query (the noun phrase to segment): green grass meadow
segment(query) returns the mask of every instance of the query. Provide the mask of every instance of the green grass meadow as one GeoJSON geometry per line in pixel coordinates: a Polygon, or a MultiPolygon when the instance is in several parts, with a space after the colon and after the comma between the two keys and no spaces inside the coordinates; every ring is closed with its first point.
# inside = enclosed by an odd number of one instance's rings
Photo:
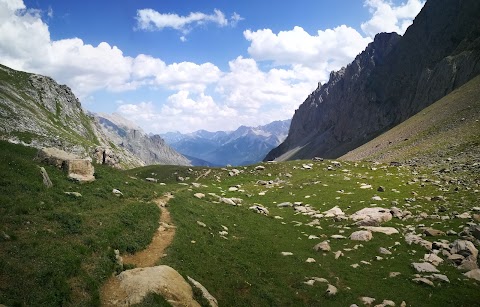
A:
{"type": "MultiPolygon", "coordinates": [[[[342,162],[341,167],[328,168],[332,162],[295,161],[282,163],[264,163],[265,170],[255,170],[255,166],[239,167],[240,175],[228,176],[231,169],[167,166],[153,166],[123,171],[95,165],[97,181],[87,184],[79,184],[68,181],[63,171],[44,165],[54,185],[48,189],[43,185],[38,163],[33,160],[37,150],[2,142],[0,148],[0,303],[9,306],[99,306],[99,287],[115,270],[114,248],[124,253],[133,253],[147,246],[158,225],[159,210],[152,201],[166,192],[175,194],[168,205],[176,230],[175,239],[159,263],[170,265],[184,276],[190,276],[203,284],[222,306],[340,306],[361,305],[359,298],[365,296],[376,298],[375,305],[388,298],[398,305],[404,300],[408,306],[474,306],[480,303],[480,290],[478,282],[467,279],[452,265],[446,261],[437,268],[450,279],[450,283],[435,282],[435,287],[414,283],[412,279],[416,273],[410,264],[422,260],[427,250],[418,245],[406,245],[403,233],[409,228],[420,234],[423,226],[460,232],[469,220],[452,218],[444,220],[434,218],[416,219],[422,212],[452,217],[478,206],[478,174],[439,174],[435,169],[399,167],[361,162],[342,162]],[[406,220],[393,219],[381,226],[395,227],[401,233],[390,235],[374,233],[370,242],[351,241],[348,236],[359,228],[350,220],[337,221],[333,218],[320,218],[317,225],[307,226],[313,219],[295,212],[293,208],[277,208],[281,202],[302,202],[322,212],[338,206],[348,215],[373,204],[389,209],[395,201],[400,209],[411,211],[414,218],[406,220]],[[339,290],[335,296],[326,295],[327,283],[317,282],[312,286],[303,283],[313,277],[325,278],[339,290]],[[218,202],[218,198],[208,193],[243,199],[243,205],[235,207],[218,202]],[[329,239],[332,252],[315,252],[312,246],[329,239]],[[265,206],[271,212],[267,217],[247,209],[255,204],[265,206]],[[393,255],[379,255],[379,247],[389,248],[393,255]],[[427,198],[442,195],[447,201],[435,202],[427,198]],[[123,192],[124,197],[117,197],[111,191],[115,188],[123,192]],[[330,239],[333,234],[344,235],[348,239],[330,239]],[[158,183],[146,182],[145,177],[158,178],[158,183]],[[80,199],[63,192],[80,192],[80,199]],[[373,185],[371,189],[360,189],[362,183],[373,185]],[[258,180],[273,181],[271,185],[261,185],[258,180]],[[204,199],[195,198],[194,193],[205,193],[204,199]],[[389,272],[400,272],[399,276],[389,278],[389,272]],[[334,254],[340,250],[344,254],[336,260],[334,254]],[[313,164],[311,169],[303,169],[302,164],[313,164]],[[380,196],[382,201],[371,200],[374,195],[380,196]],[[307,258],[315,258],[315,263],[306,263],[307,258]],[[292,256],[282,256],[281,252],[292,252],[292,256]],[[238,191],[228,191],[231,186],[237,186],[238,191]],[[379,186],[385,187],[385,192],[377,192],[379,186]],[[222,237],[219,232],[227,230],[228,234],[222,237]],[[206,227],[200,226],[197,221],[205,223],[206,227]],[[313,235],[319,239],[308,239],[313,235]]],[[[141,306],[164,306],[166,302],[155,295],[149,295],[141,306]]],[[[454,241],[459,236],[444,236],[425,239],[454,241]]]]}

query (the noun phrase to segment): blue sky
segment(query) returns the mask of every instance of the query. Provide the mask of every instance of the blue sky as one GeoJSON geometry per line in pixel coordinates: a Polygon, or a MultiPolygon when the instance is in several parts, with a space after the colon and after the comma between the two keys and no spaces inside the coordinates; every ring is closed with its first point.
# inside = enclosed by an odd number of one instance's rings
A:
{"type": "Polygon", "coordinates": [[[71,88],[81,101],[85,109],[96,112],[118,113],[140,126],[147,132],[160,133],[170,131],[192,132],[199,129],[214,130],[232,130],[241,125],[255,126],[276,120],[289,118],[318,83],[327,81],[329,73],[346,65],[371,42],[376,33],[393,31],[403,34],[425,3],[419,0],[398,1],[380,0],[339,0],[253,1],[213,0],[209,1],[187,0],[150,1],[132,0],[120,1],[0,0],[0,63],[16,69],[48,75],[71,88]]]}

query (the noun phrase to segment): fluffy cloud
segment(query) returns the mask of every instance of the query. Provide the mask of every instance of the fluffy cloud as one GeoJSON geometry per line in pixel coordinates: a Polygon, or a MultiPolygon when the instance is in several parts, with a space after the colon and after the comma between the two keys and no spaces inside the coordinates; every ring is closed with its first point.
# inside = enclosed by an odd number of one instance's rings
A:
{"type": "MultiPolygon", "coordinates": [[[[244,31],[244,38],[251,43],[248,52],[252,58],[238,57],[230,61],[228,69],[222,71],[212,63],[197,64],[193,62],[167,63],[158,58],[142,54],[133,57],[125,56],[120,48],[103,42],[95,46],[86,43],[79,38],[52,40],[47,24],[41,20],[46,13],[27,9],[21,0],[0,0],[0,62],[13,68],[53,76],[57,81],[68,84],[80,98],[93,104],[92,94],[99,90],[118,91],[152,88],[159,91],[159,96],[169,98],[158,101],[131,103],[121,102],[115,105],[120,113],[141,125],[146,131],[161,132],[176,130],[184,132],[201,129],[216,130],[235,129],[241,124],[254,126],[275,120],[288,118],[298,106],[317,85],[317,81],[326,82],[331,70],[335,70],[349,63],[368,43],[376,32],[404,29],[424,4],[418,0],[411,0],[397,7],[384,0],[368,0],[364,3],[372,11],[372,18],[362,25],[362,30],[370,36],[365,37],[352,28],[344,25],[310,34],[300,27],[276,33],[268,29],[244,31]]],[[[193,13],[183,17],[173,14],[153,14],[142,19],[138,16],[138,28],[145,27],[155,29],[170,27],[186,34],[191,28],[203,23],[211,23],[221,26],[233,25],[242,19],[238,13],[227,19],[222,12],[216,11],[210,15],[193,13]]]]}
{"type": "Polygon", "coordinates": [[[278,65],[290,65],[299,64],[310,67],[323,67],[329,69],[337,69],[351,61],[356,55],[364,49],[371,39],[362,37],[355,29],[343,25],[333,29],[319,30],[316,35],[311,35],[302,28],[297,26],[288,31],[281,31],[277,34],[273,33],[270,29],[265,29],[252,32],[249,30],[244,31],[244,37],[252,43],[248,49],[249,54],[257,60],[265,60],[272,61],[278,65]]]}
{"type": "Polygon", "coordinates": [[[187,91],[182,90],[168,97],[166,102],[163,106],[156,108],[152,102],[143,102],[136,104],[124,104],[118,107],[117,112],[126,117],[137,122],[141,122],[143,127],[147,130],[159,132],[174,131],[190,132],[202,129],[213,130],[218,130],[220,126],[223,129],[236,129],[239,124],[231,119],[241,116],[238,111],[225,105],[222,105],[214,101],[213,97],[203,93],[197,94],[193,94],[187,91]]]}
{"type": "Polygon", "coordinates": [[[373,37],[378,33],[383,32],[396,32],[403,35],[408,27],[412,24],[414,17],[420,12],[426,1],[416,0],[410,0],[398,6],[394,6],[389,0],[366,0],[364,5],[368,7],[373,16],[369,21],[361,24],[361,28],[368,36],[373,37]]]}
{"type": "Polygon", "coordinates": [[[229,25],[234,26],[241,20],[243,19],[239,14],[235,13],[228,20],[223,12],[217,9],[214,10],[213,14],[207,14],[199,12],[192,12],[186,16],[181,16],[177,14],[169,13],[160,13],[152,9],[142,9],[137,11],[136,21],[137,20],[136,29],[151,31],[157,30],[161,30],[165,28],[171,28],[180,31],[183,35],[179,38],[183,41],[187,41],[185,35],[194,27],[210,23],[216,24],[217,26],[224,27],[229,25]]]}

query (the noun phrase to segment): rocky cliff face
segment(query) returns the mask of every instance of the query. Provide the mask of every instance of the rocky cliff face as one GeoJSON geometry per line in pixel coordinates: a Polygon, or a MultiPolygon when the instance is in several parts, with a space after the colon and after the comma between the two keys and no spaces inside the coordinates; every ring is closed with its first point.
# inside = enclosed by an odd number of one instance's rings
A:
{"type": "Polygon", "coordinates": [[[345,68],[331,74],[329,81],[315,90],[296,111],[286,140],[266,156],[265,160],[281,160],[317,157],[335,158],[370,140],[413,115],[457,88],[480,73],[480,6],[480,2],[473,0],[429,0],[403,37],[393,33],[378,34],[373,42],[345,68]]]}
{"type": "Polygon", "coordinates": [[[121,168],[128,168],[142,166],[146,164],[179,164],[188,165],[188,160],[166,146],[161,138],[143,138],[144,134],[129,130],[125,130],[125,139],[118,143],[112,134],[105,133],[104,126],[92,116],[84,112],[79,101],[67,86],[58,84],[51,78],[39,75],[16,71],[0,64],[0,138],[14,142],[21,142],[27,145],[39,148],[44,147],[51,147],[58,148],[82,157],[90,156],[98,163],[102,163],[121,168]],[[118,147],[116,144],[126,144],[118,147]],[[152,149],[148,152],[146,148],[152,149]]]}
{"type": "Polygon", "coordinates": [[[158,135],[154,135],[150,136],[144,133],[142,129],[129,122],[117,114],[102,114],[95,114],[95,116],[103,131],[113,142],[116,146],[125,149],[143,161],[147,164],[189,165],[191,165],[190,161],[166,144],[164,140],[158,135]]]}

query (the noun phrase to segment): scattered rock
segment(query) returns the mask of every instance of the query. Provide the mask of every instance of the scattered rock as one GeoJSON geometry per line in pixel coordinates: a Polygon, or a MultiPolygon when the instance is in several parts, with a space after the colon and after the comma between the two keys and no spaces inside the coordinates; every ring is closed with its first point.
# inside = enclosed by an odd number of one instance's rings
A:
{"type": "Polygon", "coordinates": [[[192,278],[188,276],[187,277],[187,278],[194,287],[201,291],[203,298],[204,298],[208,301],[210,306],[213,307],[218,307],[218,303],[215,297],[213,297],[205,287],[200,283],[192,278]]]}
{"type": "Polygon", "coordinates": [[[317,261],[313,258],[309,258],[305,261],[308,263],[314,263],[317,261]]]}
{"type": "Polygon", "coordinates": [[[373,303],[375,300],[375,298],[367,297],[361,297],[359,298],[361,302],[365,305],[369,305],[373,304],[373,303]]]}
{"type": "Polygon", "coordinates": [[[139,304],[148,293],[156,293],[162,296],[171,304],[175,306],[200,306],[193,298],[193,292],[191,287],[179,273],[171,267],[163,265],[145,268],[140,268],[124,271],[116,277],[120,282],[120,288],[127,294],[126,303],[130,305],[139,304]]]}
{"type": "Polygon", "coordinates": [[[201,193],[195,193],[194,196],[195,197],[199,199],[201,199],[205,197],[205,194],[201,193]]]}
{"type": "Polygon", "coordinates": [[[332,249],[331,248],[328,242],[326,240],[315,245],[313,249],[316,251],[321,251],[328,252],[332,249]]]}
{"type": "Polygon", "coordinates": [[[119,196],[123,196],[123,194],[120,190],[116,189],[113,189],[112,192],[114,195],[119,196]]]}
{"type": "Polygon", "coordinates": [[[290,256],[294,254],[291,252],[282,252],[280,253],[284,256],[290,256]]]}
{"type": "Polygon", "coordinates": [[[466,277],[477,280],[478,281],[480,281],[480,269],[476,269],[472,270],[464,274],[466,277]]]}
{"type": "Polygon", "coordinates": [[[433,274],[432,273],[431,278],[442,281],[449,283],[450,283],[450,281],[446,275],[440,274],[433,274]]]}
{"type": "Polygon", "coordinates": [[[416,278],[415,278],[411,280],[417,283],[422,283],[428,285],[432,287],[434,287],[434,283],[428,279],[427,278],[420,277],[416,278]]]}
{"type": "Polygon", "coordinates": [[[47,172],[44,167],[40,167],[40,171],[42,176],[44,185],[48,188],[52,187],[53,185],[49,177],[47,172]]]}
{"type": "Polygon", "coordinates": [[[265,170],[265,166],[259,165],[254,168],[256,170],[265,170]]]}
{"type": "Polygon", "coordinates": [[[277,207],[281,208],[286,207],[293,207],[293,204],[289,202],[283,202],[279,204],[277,204],[277,207]]]}
{"type": "Polygon", "coordinates": [[[346,237],[342,235],[334,235],[330,236],[332,239],[346,239],[346,237]]]}
{"type": "Polygon", "coordinates": [[[345,256],[344,255],[342,251],[338,251],[334,253],[335,260],[336,259],[337,259],[341,257],[341,256],[345,256]]]}
{"type": "Polygon", "coordinates": [[[337,206],[336,206],[322,213],[326,214],[325,215],[325,217],[329,217],[342,216],[346,214],[337,206]]]}
{"type": "Polygon", "coordinates": [[[350,218],[355,221],[357,221],[356,225],[363,226],[379,226],[381,223],[386,222],[392,219],[392,215],[389,210],[383,208],[377,207],[371,208],[365,208],[358,211],[353,214],[350,218]]]}
{"type": "Polygon", "coordinates": [[[67,195],[74,196],[75,198],[79,198],[82,197],[82,194],[78,192],[65,192],[63,193],[67,195]]]}
{"type": "Polygon", "coordinates": [[[330,284],[328,284],[328,287],[326,291],[326,294],[330,296],[336,295],[338,291],[338,289],[334,286],[330,284]]]}
{"type": "Polygon", "coordinates": [[[378,192],[385,192],[385,187],[381,186],[380,185],[377,189],[378,192]]]}
{"type": "Polygon", "coordinates": [[[145,178],[146,181],[155,183],[159,182],[157,181],[159,180],[154,178],[149,177],[145,178]]]}
{"type": "Polygon", "coordinates": [[[356,241],[370,241],[373,237],[371,232],[367,230],[361,230],[359,231],[354,232],[350,235],[350,239],[356,241]]]}
{"type": "Polygon", "coordinates": [[[430,228],[426,228],[423,233],[427,236],[444,236],[445,234],[445,232],[436,229],[430,228]]]}
{"type": "Polygon", "coordinates": [[[427,262],[422,262],[424,263],[412,263],[412,265],[417,272],[438,273],[439,271],[436,267],[431,264],[427,262]]]}
{"type": "Polygon", "coordinates": [[[383,233],[387,235],[397,234],[399,233],[398,230],[392,227],[384,227],[366,226],[362,226],[361,228],[365,229],[372,232],[383,233]]]}
{"type": "Polygon", "coordinates": [[[437,266],[443,262],[444,260],[435,254],[431,253],[433,254],[425,254],[424,256],[424,260],[427,261],[435,266],[437,266]]]}
{"type": "Polygon", "coordinates": [[[249,209],[257,213],[262,214],[266,216],[270,215],[269,214],[269,213],[268,209],[262,206],[258,205],[254,205],[250,207],[249,208],[249,209]]]}
{"type": "Polygon", "coordinates": [[[474,261],[475,262],[477,261],[478,251],[472,242],[465,240],[457,240],[453,242],[453,243],[451,251],[452,254],[459,254],[463,256],[468,260],[474,261]]]}
{"type": "Polygon", "coordinates": [[[376,195],[371,198],[371,199],[375,201],[382,201],[382,198],[379,196],[376,195]]]}
{"type": "Polygon", "coordinates": [[[202,227],[206,227],[206,224],[200,221],[197,221],[197,224],[202,227]]]}
{"type": "Polygon", "coordinates": [[[390,278],[393,278],[400,275],[402,274],[399,272],[390,272],[389,275],[390,278]]]}
{"type": "Polygon", "coordinates": [[[380,247],[378,251],[380,254],[386,255],[390,255],[392,254],[388,249],[381,247],[380,247]]]}

